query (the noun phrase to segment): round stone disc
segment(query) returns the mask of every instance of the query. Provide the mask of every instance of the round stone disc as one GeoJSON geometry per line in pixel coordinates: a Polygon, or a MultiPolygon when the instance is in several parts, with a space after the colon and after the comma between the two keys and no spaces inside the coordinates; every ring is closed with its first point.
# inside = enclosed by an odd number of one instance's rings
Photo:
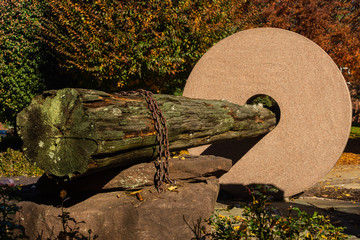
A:
{"type": "Polygon", "coordinates": [[[210,154],[232,158],[236,162],[229,172],[220,178],[220,182],[224,188],[236,194],[237,189],[254,184],[267,184],[272,185],[280,189],[285,197],[299,193],[316,183],[331,170],[344,150],[350,132],[352,111],[349,92],[344,79],[336,64],[320,47],[310,40],[298,34],[286,30],[271,28],[259,28],[239,32],[221,41],[212,47],[199,61],[194,68],[187,81],[183,95],[194,98],[211,99],[224,99],[239,104],[244,104],[255,95],[263,94],[271,97],[279,104],[281,115],[280,120],[276,128],[260,140],[244,155],[240,154],[240,148],[247,142],[237,143],[232,142],[196,148],[189,151],[193,154],[210,154]]]}

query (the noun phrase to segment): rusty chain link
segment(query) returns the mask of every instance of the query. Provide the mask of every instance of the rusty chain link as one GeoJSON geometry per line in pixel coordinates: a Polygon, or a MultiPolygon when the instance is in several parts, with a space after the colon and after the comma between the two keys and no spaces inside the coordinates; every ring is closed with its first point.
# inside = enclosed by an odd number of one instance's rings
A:
{"type": "Polygon", "coordinates": [[[168,131],[166,119],[164,117],[162,112],[153,96],[152,92],[141,89],[134,91],[122,91],[115,94],[123,96],[136,95],[142,95],[144,96],[151,114],[154,121],[154,126],[157,133],[156,137],[158,144],[157,148],[158,156],[155,162],[156,173],[154,179],[155,186],[158,192],[162,192],[165,191],[164,183],[172,183],[169,172],[169,165],[168,161],[170,156],[168,135],[168,131]]]}

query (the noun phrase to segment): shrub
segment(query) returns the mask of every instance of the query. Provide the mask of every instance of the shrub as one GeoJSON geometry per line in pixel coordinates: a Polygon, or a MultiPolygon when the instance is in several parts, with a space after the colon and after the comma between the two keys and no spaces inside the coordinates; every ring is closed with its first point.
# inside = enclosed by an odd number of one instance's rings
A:
{"type": "Polygon", "coordinates": [[[40,68],[39,41],[35,39],[38,29],[37,19],[39,15],[35,4],[30,0],[0,0],[0,122],[8,121],[13,124],[17,113],[30,103],[32,97],[43,88],[43,84],[42,79],[39,68],[40,68]]]}
{"type": "Polygon", "coordinates": [[[64,69],[71,71],[82,77],[79,81],[82,87],[100,88],[107,91],[113,91],[121,89],[145,88],[157,92],[178,92],[182,88],[189,73],[196,62],[214,43],[239,30],[244,25],[244,21],[253,18],[247,14],[247,19],[239,17],[243,10],[245,1],[235,0],[227,1],[205,0],[167,0],[163,1],[155,0],[132,1],[114,0],[89,0],[85,1],[69,0],[43,0],[45,15],[42,19],[43,41],[50,46],[64,69]]]}
{"type": "Polygon", "coordinates": [[[233,240],[240,239],[323,239],[347,239],[347,235],[343,234],[344,227],[337,227],[333,226],[329,218],[315,212],[311,215],[294,207],[290,207],[288,216],[284,216],[278,215],[276,209],[270,209],[267,207],[269,198],[267,195],[276,192],[276,189],[266,186],[257,187],[251,191],[252,201],[243,207],[244,211],[242,217],[238,216],[232,217],[233,216],[226,217],[215,213],[207,222],[213,226],[212,239],[229,239],[233,240]]]}
{"type": "Polygon", "coordinates": [[[44,172],[26,159],[23,153],[24,152],[17,151],[9,148],[6,152],[1,152],[0,155],[0,176],[10,177],[11,176],[39,176],[43,174],[44,172]]]}
{"type": "Polygon", "coordinates": [[[16,186],[13,182],[9,180],[10,181],[0,182],[0,239],[6,240],[19,239],[26,239],[28,238],[25,233],[25,230],[23,226],[14,222],[11,216],[12,215],[19,211],[19,207],[15,204],[9,201],[18,199],[14,196],[14,191],[21,189],[16,186]]]}

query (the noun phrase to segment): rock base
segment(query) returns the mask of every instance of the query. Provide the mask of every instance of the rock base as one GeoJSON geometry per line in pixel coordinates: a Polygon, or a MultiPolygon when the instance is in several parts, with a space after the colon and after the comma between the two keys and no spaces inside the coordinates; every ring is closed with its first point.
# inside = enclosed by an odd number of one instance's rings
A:
{"type": "MultiPolygon", "coordinates": [[[[153,163],[146,163],[135,165],[127,169],[121,170],[115,169],[63,182],[58,182],[51,178],[44,176],[35,184],[24,186],[19,193],[22,201],[17,204],[22,210],[15,216],[25,228],[27,235],[32,239],[55,237],[63,230],[61,219],[62,209],[78,222],[86,222],[77,224],[79,232],[87,236],[89,229],[101,239],[108,240],[114,239],[118,240],[165,239],[189,240],[196,237],[189,226],[193,227],[197,220],[209,218],[214,210],[219,190],[219,184],[218,177],[229,170],[232,163],[230,159],[212,156],[205,156],[201,157],[189,157],[178,159],[171,159],[170,165],[171,177],[177,185],[166,185],[166,192],[158,193],[153,184],[155,169],[153,163]],[[62,189],[66,189],[67,195],[62,205],[59,193],[62,189]]],[[[74,228],[73,222],[69,221],[70,226],[74,228]]]]}
{"type": "MultiPolygon", "coordinates": [[[[85,235],[88,235],[87,230],[91,229],[93,233],[99,235],[98,239],[110,240],[113,239],[119,240],[160,239],[184,239],[188,240],[195,237],[185,220],[192,226],[200,218],[204,219],[210,217],[214,209],[219,189],[218,179],[209,179],[203,182],[191,183],[179,182],[176,189],[172,191],[168,190],[164,193],[157,193],[153,186],[144,188],[139,194],[123,191],[99,193],[77,203],[73,199],[69,200],[70,206],[64,207],[64,211],[69,213],[77,222],[84,221],[86,222],[78,224],[79,231],[85,235]]],[[[36,239],[40,234],[44,240],[52,234],[54,238],[62,229],[61,219],[57,216],[61,215],[61,208],[50,205],[38,203],[30,201],[22,201],[17,204],[22,208],[15,218],[25,227],[27,235],[32,239],[36,239]]],[[[69,226],[73,226],[71,221],[69,226]]],[[[39,196],[35,199],[39,200],[39,196]]]]}

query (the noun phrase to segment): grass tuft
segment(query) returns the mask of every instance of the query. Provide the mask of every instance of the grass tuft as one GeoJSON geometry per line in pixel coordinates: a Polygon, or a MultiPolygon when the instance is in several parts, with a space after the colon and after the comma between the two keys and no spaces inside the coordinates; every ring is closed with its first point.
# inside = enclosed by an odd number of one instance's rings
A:
{"type": "Polygon", "coordinates": [[[352,125],[350,134],[349,138],[354,139],[360,139],[360,127],[358,126],[353,126],[352,125]]]}

